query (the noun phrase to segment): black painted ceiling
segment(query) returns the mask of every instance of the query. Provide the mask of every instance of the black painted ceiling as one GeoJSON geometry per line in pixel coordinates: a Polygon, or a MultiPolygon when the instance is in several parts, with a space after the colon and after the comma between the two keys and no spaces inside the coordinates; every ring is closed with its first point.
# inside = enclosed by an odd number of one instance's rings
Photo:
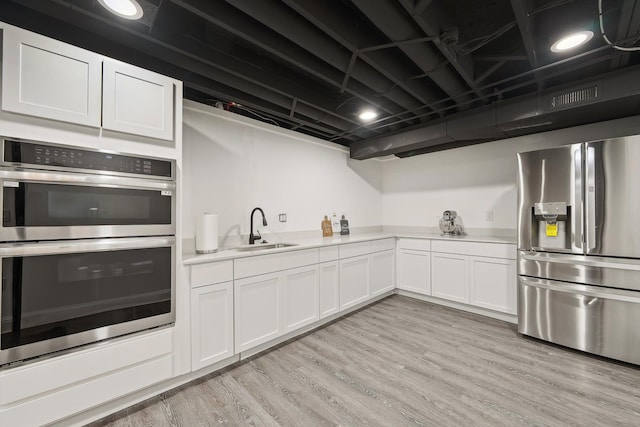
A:
{"type": "MultiPolygon", "coordinates": [[[[348,146],[353,142],[365,140],[500,101],[640,63],[640,52],[623,52],[607,45],[600,34],[598,0],[155,0],[138,0],[146,10],[142,21],[131,22],[107,13],[95,0],[0,0],[0,20],[183,80],[185,97],[273,123],[348,146]],[[596,35],[588,44],[572,54],[551,53],[549,47],[562,33],[590,28],[596,35]],[[364,106],[374,107],[381,117],[365,126],[356,116],[364,106]]],[[[612,42],[624,47],[636,46],[640,37],[640,0],[602,0],[605,33],[612,42]]]]}

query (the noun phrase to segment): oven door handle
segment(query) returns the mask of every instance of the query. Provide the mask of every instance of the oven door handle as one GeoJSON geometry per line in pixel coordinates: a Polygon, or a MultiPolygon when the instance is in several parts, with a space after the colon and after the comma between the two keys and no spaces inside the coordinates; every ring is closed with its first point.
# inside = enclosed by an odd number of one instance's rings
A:
{"type": "Polygon", "coordinates": [[[50,255],[83,252],[94,252],[165,247],[171,247],[175,245],[175,236],[155,236],[153,237],[127,238],[113,238],[90,240],[79,240],[40,242],[17,243],[4,244],[0,245],[0,257],[50,255]]]}
{"type": "Polygon", "coordinates": [[[167,191],[174,192],[176,189],[176,182],[172,181],[144,178],[125,177],[97,174],[85,174],[43,171],[23,170],[16,170],[0,168],[0,180],[3,186],[16,187],[21,182],[74,185],[103,187],[124,188],[147,190],[167,191]]]}

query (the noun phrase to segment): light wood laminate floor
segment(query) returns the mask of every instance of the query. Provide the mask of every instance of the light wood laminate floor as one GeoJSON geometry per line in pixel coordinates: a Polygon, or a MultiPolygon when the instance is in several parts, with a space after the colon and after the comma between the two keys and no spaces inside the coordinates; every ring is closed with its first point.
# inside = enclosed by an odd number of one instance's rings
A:
{"type": "Polygon", "coordinates": [[[221,373],[215,373],[114,414],[91,426],[153,426],[280,425],[288,426],[349,425],[395,426],[416,425],[442,426],[447,425],[515,425],[640,426],[640,368],[588,355],[520,336],[514,325],[401,296],[393,296],[303,337],[221,373]]]}

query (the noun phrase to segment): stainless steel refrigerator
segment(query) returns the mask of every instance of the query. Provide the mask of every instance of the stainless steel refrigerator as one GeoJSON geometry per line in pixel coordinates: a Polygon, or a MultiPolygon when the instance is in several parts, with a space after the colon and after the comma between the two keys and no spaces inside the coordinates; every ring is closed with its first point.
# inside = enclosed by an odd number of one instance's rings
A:
{"type": "Polygon", "coordinates": [[[518,329],[520,333],[581,350],[640,365],[640,136],[627,137],[563,146],[555,148],[518,154],[518,329]]]}

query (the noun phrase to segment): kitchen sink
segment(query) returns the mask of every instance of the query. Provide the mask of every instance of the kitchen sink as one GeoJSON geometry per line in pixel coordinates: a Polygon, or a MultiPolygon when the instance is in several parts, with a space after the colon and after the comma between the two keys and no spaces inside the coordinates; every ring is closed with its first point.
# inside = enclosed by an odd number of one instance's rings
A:
{"type": "Polygon", "coordinates": [[[234,247],[229,249],[230,251],[241,252],[250,252],[264,250],[269,250],[296,246],[299,244],[291,243],[274,243],[272,244],[259,244],[247,246],[234,247]]]}

